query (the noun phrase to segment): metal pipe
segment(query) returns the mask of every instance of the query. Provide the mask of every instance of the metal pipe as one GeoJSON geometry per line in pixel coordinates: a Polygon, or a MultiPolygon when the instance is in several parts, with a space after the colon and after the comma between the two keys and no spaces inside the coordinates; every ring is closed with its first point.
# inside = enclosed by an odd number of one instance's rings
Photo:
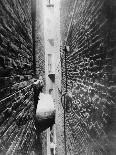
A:
{"type": "MultiPolygon", "coordinates": [[[[65,118],[66,112],[66,98],[64,96],[64,134],[65,148],[65,155],[67,155],[66,146],[66,122],[65,118]]],[[[65,84],[66,88],[65,91],[65,95],[66,97],[67,89],[67,65],[66,58],[67,54],[66,56],[67,50],[65,45],[65,74],[66,78],[65,76],[66,80],[66,86],[65,84]]]]}

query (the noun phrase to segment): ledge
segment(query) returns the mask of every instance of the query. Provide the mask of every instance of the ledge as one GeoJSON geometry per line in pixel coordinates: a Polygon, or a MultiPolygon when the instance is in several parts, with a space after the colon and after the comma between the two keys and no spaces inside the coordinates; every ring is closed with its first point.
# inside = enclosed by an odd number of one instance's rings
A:
{"type": "Polygon", "coordinates": [[[54,7],[54,5],[52,4],[49,4],[45,6],[49,7],[54,7]]]}
{"type": "Polygon", "coordinates": [[[49,73],[48,76],[54,83],[55,80],[55,73],[49,73]]]}

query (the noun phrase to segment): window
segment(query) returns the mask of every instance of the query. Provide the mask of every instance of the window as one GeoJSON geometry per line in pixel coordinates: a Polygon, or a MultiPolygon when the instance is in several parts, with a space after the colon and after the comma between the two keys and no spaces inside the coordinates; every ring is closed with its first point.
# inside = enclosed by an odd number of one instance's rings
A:
{"type": "Polygon", "coordinates": [[[55,67],[54,54],[48,54],[48,74],[49,78],[53,81],[51,82],[55,82],[55,67]]]}
{"type": "Polygon", "coordinates": [[[48,72],[49,74],[52,73],[52,54],[48,54],[48,72]]]}
{"type": "Polygon", "coordinates": [[[54,0],[47,0],[47,7],[54,7],[54,0]]]}
{"type": "Polygon", "coordinates": [[[51,154],[49,155],[56,155],[56,129],[54,124],[51,128],[50,126],[50,152],[51,154]]]}
{"type": "Polygon", "coordinates": [[[54,4],[54,0],[47,0],[49,5],[53,5],[54,4]]]}

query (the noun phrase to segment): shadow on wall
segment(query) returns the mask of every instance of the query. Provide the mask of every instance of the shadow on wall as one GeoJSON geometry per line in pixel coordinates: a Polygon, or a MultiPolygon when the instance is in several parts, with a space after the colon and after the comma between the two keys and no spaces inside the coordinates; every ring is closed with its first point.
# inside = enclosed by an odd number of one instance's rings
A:
{"type": "Polygon", "coordinates": [[[67,55],[67,74],[68,92],[72,92],[72,102],[70,96],[67,97],[68,100],[66,108],[66,134],[67,152],[70,152],[70,154],[76,154],[99,155],[116,155],[116,1],[112,0],[104,0],[102,5],[100,0],[97,1],[85,0],[83,6],[81,0],[78,5],[81,9],[77,11],[79,16],[79,20],[78,21],[76,14],[74,18],[79,22],[72,25],[68,40],[71,51],[67,55]],[[88,16],[90,16],[90,21],[87,20],[88,16]],[[98,10],[94,10],[96,7],[98,10]]]}

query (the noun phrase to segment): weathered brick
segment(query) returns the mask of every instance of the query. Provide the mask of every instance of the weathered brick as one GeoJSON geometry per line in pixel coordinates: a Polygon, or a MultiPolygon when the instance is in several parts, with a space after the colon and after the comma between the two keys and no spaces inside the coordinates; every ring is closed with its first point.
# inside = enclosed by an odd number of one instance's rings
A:
{"type": "Polygon", "coordinates": [[[18,0],[11,0],[13,1],[5,0],[1,0],[0,3],[0,119],[0,153],[6,154],[6,152],[10,154],[14,151],[16,155],[20,153],[23,154],[29,154],[30,150],[34,150],[34,144],[36,133],[34,127],[33,108],[33,104],[34,104],[32,83],[31,81],[33,77],[33,51],[32,28],[31,5],[31,0],[24,0],[26,1],[18,0]],[[15,146],[11,149],[14,141],[15,146]]]}
{"type": "MultiPolygon", "coordinates": [[[[115,28],[116,25],[115,14],[116,1],[109,1],[105,0],[101,2],[100,0],[69,1],[63,0],[61,3],[61,34],[63,49],[66,43],[69,47],[70,51],[66,53],[66,63],[64,57],[62,57],[62,89],[64,93],[66,90],[66,79],[67,81],[67,91],[72,93],[72,105],[68,107],[68,111],[65,116],[65,122],[66,138],[65,136],[66,150],[67,154],[77,155],[78,154],[90,154],[115,154],[116,152],[115,148],[111,145],[113,140],[110,136],[115,136],[115,121],[113,121],[115,116],[115,98],[116,94],[110,95],[111,91],[112,90],[108,91],[110,87],[115,90],[116,81],[115,78],[115,67],[116,61],[115,52],[115,45],[114,41],[116,37],[115,28]],[[74,13],[73,18],[72,15],[73,10],[74,8],[74,13]],[[65,63],[67,68],[67,76],[66,72],[65,63]],[[70,26],[71,18],[72,17],[72,22],[70,26]]],[[[65,56],[65,54],[62,49],[62,56],[65,56]]],[[[60,149],[59,152],[60,155],[60,149]]]]}

